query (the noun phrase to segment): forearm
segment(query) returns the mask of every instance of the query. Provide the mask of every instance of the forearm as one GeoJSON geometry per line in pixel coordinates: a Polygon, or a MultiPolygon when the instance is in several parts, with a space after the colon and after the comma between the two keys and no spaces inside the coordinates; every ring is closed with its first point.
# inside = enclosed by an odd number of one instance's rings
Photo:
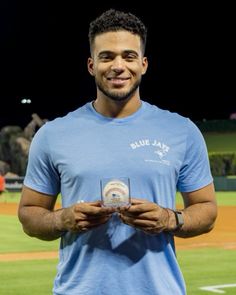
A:
{"type": "Polygon", "coordinates": [[[51,211],[47,209],[41,207],[33,206],[25,206],[20,209],[19,214],[19,219],[21,222],[25,233],[31,236],[44,240],[54,240],[60,237],[64,233],[64,229],[62,227],[61,216],[63,209],[60,209],[55,211],[51,211]]]}
{"type": "MultiPolygon", "coordinates": [[[[200,203],[194,204],[189,206],[183,210],[184,225],[178,230],[173,232],[175,236],[181,237],[184,238],[192,237],[206,233],[212,230],[213,229],[215,220],[217,216],[217,207],[215,203],[213,202],[202,202],[204,203],[200,203]]],[[[169,218],[172,220],[172,225],[173,223],[173,216],[169,218]]]]}

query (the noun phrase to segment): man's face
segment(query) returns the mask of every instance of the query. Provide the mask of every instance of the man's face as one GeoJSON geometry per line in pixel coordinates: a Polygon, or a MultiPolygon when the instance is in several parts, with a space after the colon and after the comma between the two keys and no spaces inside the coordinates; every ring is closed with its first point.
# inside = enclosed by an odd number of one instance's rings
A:
{"type": "Polygon", "coordinates": [[[138,96],[138,88],[140,84],[142,75],[147,71],[147,59],[142,54],[140,37],[129,32],[125,31],[118,31],[116,32],[111,32],[103,33],[97,36],[94,41],[93,48],[92,57],[88,59],[88,69],[91,75],[95,76],[95,80],[98,90],[98,94],[104,95],[109,98],[116,101],[123,101],[137,94],[138,96]]]}

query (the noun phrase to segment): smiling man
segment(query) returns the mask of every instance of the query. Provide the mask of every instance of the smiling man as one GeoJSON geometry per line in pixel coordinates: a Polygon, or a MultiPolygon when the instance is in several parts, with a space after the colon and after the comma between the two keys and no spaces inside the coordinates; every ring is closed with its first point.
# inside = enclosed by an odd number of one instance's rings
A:
{"type": "Polygon", "coordinates": [[[148,63],[145,54],[146,37],[147,31],[145,25],[135,15],[111,9],[105,12],[90,24],[89,37],[91,56],[88,60],[88,71],[95,79],[97,94],[95,99],[65,116],[46,123],[35,135],[31,145],[27,170],[19,210],[19,218],[26,234],[45,240],[61,238],[60,249],[60,259],[53,289],[53,295],[181,295],[186,294],[185,285],[175,254],[174,235],[187,238],[208,232],[213,228],[217,213],[214,189],[205,142],[199,130],[189,119],[159,108],[146,102],[140,98],[139,88],[142,77],[147,71],[148,63]],[[182,210],[175,210],[175,199],[177,188],[182,194],[185,206],[182,210]],[[105,184],[109,189],[109,203],[104,203],[101,185],[105,179],[112,179],[105,184]],[[120,207],[114,205],[120,197],[121,187],[123,196],[130,202],[120,207]],[[54,206],[59,192],[62,198],[62,209],[55,210],[54,206]],[[124,179],[129,179],[125,184],[124,179]]]}

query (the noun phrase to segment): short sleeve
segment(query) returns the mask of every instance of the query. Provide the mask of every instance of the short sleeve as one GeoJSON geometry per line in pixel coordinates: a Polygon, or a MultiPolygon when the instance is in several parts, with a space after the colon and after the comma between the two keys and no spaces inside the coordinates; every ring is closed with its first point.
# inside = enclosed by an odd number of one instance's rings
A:
{"type": "Polygon", "coordinates": [[[60,190],[60,179],[59,174],[57,170],[54,166],[51,155],[50,144],[48,140],[47,127],[47,123],[41,127],[35,135],[30,145],[28,162],[25,179],[24,180],[24,185],[32,189],[46,194],[55,195],[59,194],[60,190]]]}
{"type": "Polygon", "coordinates": [[[196,190],[201,188],[211,183],[213,180],[211,173],[208,154],[206,144],[204,138],[202,134],[198,128],[192,121],[188,119],[188,131],[186,139],[186,147],[184,159],[180,171],[177,185],[177,189],[181,192],[188,192],[196,190]]]}

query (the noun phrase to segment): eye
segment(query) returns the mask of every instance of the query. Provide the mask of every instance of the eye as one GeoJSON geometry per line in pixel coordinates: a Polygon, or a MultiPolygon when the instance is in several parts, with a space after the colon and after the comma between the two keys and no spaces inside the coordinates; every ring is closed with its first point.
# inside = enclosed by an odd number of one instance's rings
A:
{"type": "Polygon", "coordinates": [[[102,61],[107,61],[111,60],[111,57],[109,56],[101,56],[100,59],[102,61]]]}
{"type": "Polygon", "coordinates": [[[113,59],[113,55],[108,53],[103,53],[99,55],[99,60],[103,62],[111,61],[113,59]]]}
{"type": "Polygon", "coordinates": [[[135,53],[131,52],[130,52],[126,54],[125,54],[124,58],[128,61],[132,61],[137,59],[137,55],[135,53]]]}

